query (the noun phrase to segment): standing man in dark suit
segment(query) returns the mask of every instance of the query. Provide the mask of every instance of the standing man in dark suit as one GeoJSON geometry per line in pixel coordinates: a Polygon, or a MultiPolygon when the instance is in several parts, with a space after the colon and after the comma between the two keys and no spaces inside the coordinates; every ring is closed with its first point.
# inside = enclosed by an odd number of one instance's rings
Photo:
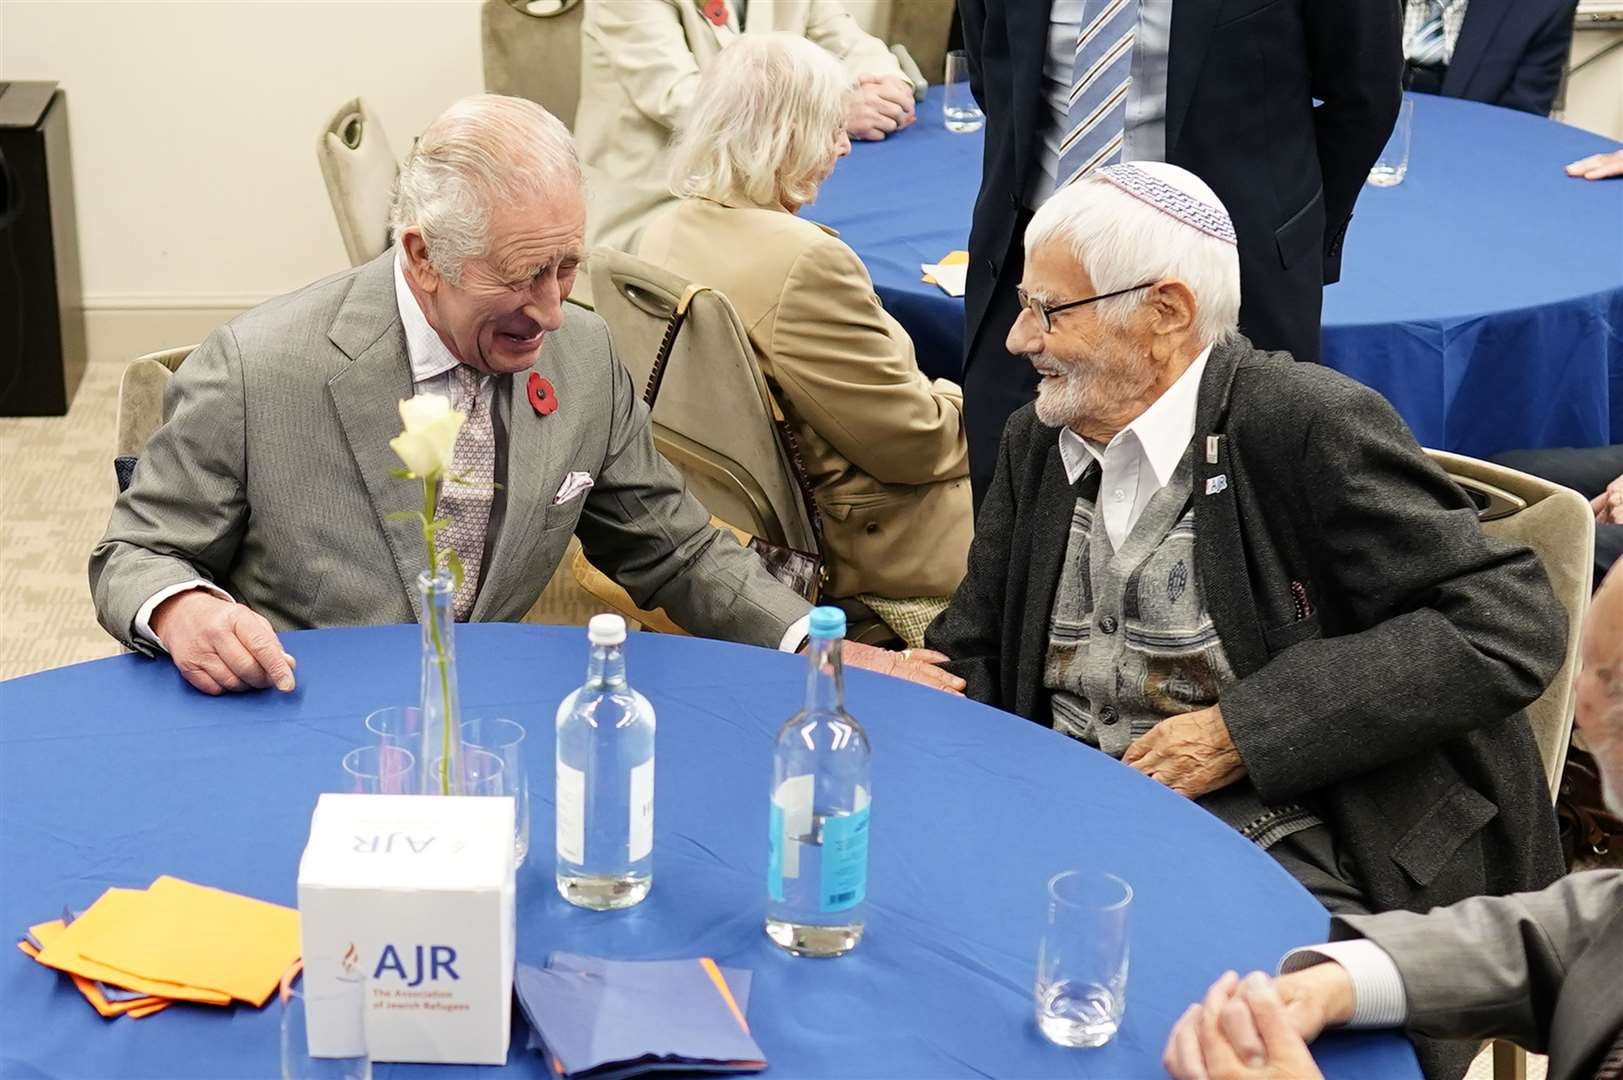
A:
{"type": "Polygon", "coordinates": [[[1542,115],[1551,113],[1570,51],[1577,0],[1406,0],[1404,25],[1405,87],[1416,91],[1473,100],[1542,115]]]}
{"type": "Polygon", "coordinates": [[[1288,351],[1299,360],[1318,360],[1322,285],[1337,280],[1342,239],[1360,187],[1392,128],[1401,96],[1401,6],[1388,0],[959,0],[974,93],[987,117],[982,184],[972,223],[966,302],[965,415],[977,507],[990,480],[1001,430],[1008,415],[1033,397],[1037,380],[1029,366],[1011,360],[1003,344],[1019,308],[1014,293],[1022,272],[1021,236],[1033,210],[1079,171],[1120,160],[1161,160],[1187,168],[1208,183],[1230,210],[1238,236],[1244,296],[1240,328],[1261,348],[1288,351]]]}

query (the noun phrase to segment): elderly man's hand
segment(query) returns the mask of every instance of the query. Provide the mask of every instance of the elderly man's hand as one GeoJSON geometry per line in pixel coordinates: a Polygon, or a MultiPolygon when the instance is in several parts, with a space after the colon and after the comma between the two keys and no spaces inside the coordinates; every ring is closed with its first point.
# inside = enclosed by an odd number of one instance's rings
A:
{"type": "Polygon", "coordinates": [[[948,661],[950,657],[932,650],[918,649],[895,652],[847,640],[842,647],[845,661],[852,666],[890,675],[949,692],[960,696],[967,685],[963,679],[937,666],[948,661]]]}
{"type": "Polygon", "coordinates": [[[250,608],[196,588],[165,599],[149,618],[152,630],[169,652],[178,670],[190,685],[209,695],[273,686],[284,692],[294,689],[294,658],[284,652],[269,621],[250,608]]]}
{"type": "Polygon", "coordinates": [[[1194,799],[1227,786],[1245,776],[1245,767],[1232,741],[1219,707],[1214,707],[1166,718],[1129,746],[1122,760],[1126,764],[1189,798],[1194,799]]]}
{"type": "Polygon", "coordinates": [[[1619,476],[1598,496],[1592,500],[1591,505],[1596,517],[1597,524],[1623,524],[1623,476],[1619,476]]]}
{"type": "Polygon", "coordinates": [[[1623,176],[1623,148],[1609,152],[1595,154],[1569,164],[1566,168],[1567,175],[1592,180],[1597,180],[1623,176]]]}
{"type": "Polygon", "coordinates": [[[846,130],[852,138],[871,141],[882,140],[889,134],[916,121],[912,85],[896,76],[865,75],[860,78],[846,117],[846,130]]]}
{"type": "MultiPolygon", "coordinates": [[[[1273,980],[1258,971],[1241,980],[1229,971],[1210,988],[1203,1003],[1189,1007],[1174,1027],[1163,1055],[1163,1065],[1174,1080],[1324,1080],[1306,1045],[1326,1026],[1326,1021],[1344,1022],[1351,1014],[1351,985],[1344,972],[1346,1012],[1327,1016],[1319,1006],[1286,997],[1285,977],[1273,980]]],[[[1339,965],[1321,965],[1308,971],[1330,966],[1340,971],[1339,965]]]]}

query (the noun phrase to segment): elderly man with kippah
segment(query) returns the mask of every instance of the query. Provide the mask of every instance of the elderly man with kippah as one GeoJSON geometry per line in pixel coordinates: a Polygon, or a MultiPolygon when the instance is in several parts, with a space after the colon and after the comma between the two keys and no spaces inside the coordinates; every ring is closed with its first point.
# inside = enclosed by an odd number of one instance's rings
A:
{"type": "Polygon", "coordinates": [[[1235,329],[1241,297],[1233,225],[1216,195],[1194,175],[1163,162],[1108,166],[1055,194],[1028,226],[1020,312],[1007,347],[1042,375],[1038,398],[1010,418],[970,552],[968,576],[925,639],[968,684],[967,694],[1098,748],[1203,806],[1270,853],[1335,913],[1424,908],[1474,895],[1542,888],[1561,872],[1555,824],[1536,745],[1521,710],[1543,691],[1565,657],[1565,617],[1533,552],[1483,535],[1471,502],[1426,455],[1380,395],[1331,370],[1254,349],[1235,329]]]}

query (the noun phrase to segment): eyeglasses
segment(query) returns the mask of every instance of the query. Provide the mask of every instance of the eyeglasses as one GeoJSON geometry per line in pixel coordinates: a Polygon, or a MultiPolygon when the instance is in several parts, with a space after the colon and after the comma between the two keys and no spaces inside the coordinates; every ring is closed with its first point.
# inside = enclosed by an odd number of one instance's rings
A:
{"type": "Polygon", "coordinates": [[[1047,306],[1040,300],[1029,295],[1023,287],[1017,287],[1016,296],[1021,306],[1032,313],[1045,333],[1052,332],[1053,327],[1052,316],[1067,310],[1125,294],[1154,285],[1156,282],[1150,281],[1128,288],[1086,298],[1068,301],[1047,306]]]}

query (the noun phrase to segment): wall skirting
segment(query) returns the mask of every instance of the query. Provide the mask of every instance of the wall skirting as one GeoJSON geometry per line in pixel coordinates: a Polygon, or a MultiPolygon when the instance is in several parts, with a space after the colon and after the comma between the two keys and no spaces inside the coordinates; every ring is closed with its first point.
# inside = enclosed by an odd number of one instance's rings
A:
{"type": "Polygon", "coordinates": [[[138,356],[162,349],[200,342],[212,330],[269,297],[263,295],[222,293],[181,295],[145,294],[89,294],[84,297],[88,362],[108,362],[123,363],[138,356]]]}

